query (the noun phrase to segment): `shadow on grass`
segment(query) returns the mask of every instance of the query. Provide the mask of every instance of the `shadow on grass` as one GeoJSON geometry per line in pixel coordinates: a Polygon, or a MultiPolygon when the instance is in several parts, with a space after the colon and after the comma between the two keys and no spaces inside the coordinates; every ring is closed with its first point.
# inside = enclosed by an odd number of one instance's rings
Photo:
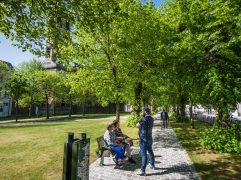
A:
{"type": "Polygon", "coordinates": [[[194,151],[197,149],[201,148],[200,137],[201,137],[201,133],[204,129],[209,128],[210,128],[210,125],[207,124],[202,122],[197,122],[197,121],[195,122],[196,128],[194,129],[192,129],[190,123],[172,123],[172,126],[174,130],[177,135],[178,138],[181,142],[184,148],[187,148],[188,151],[194,151]]]}
{"type": "Polygon", "coordinates": [[[183,146],[191,155],[192,160],[195,167],[202,179],[209,179],[213,180],[220,179],[240,179],[241,175],[241,154],[230,154],[226,153],[226,154],[221,153],[203,149],[200,142],[201,132],[205,129],[212,127],[205,122],[195,121],[195,129],[191,129],[190,123],[179,123],[173,122],[172,125],[178,138],[181,142],[183,146]]]}
{"type": "Polygon", "coordinates": [[[203,180],[204,179],[216,180],[223,179],[228,179],[233,180],[240,179],[241,175],[241,155],[232,155],[234,156],[230,157],[214,160],[212,160],[208,163],[209,164],[200,162],[201,163],[194,163],[194,165],[201,176],[203,180]]]}

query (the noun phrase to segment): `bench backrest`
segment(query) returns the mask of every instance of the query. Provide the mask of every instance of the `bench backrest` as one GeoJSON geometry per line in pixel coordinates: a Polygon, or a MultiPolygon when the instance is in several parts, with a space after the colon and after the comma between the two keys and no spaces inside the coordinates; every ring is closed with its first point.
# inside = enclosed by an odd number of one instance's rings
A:
{"type": "Polygon", "coordinates": [[[102,136],[98,137],[96,140],[98,145],[98,149],[101,149],[104,145],[105,147],[104,138],[103,136],[102,136]]]}

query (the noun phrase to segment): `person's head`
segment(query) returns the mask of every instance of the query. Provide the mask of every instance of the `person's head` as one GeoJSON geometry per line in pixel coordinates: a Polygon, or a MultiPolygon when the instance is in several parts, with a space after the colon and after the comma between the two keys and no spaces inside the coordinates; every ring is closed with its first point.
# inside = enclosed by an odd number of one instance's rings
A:
{"type": "Polygon", "coordinates": [[[111,131],[115,128],[114,127],[113,123],[109,123],[107,126],[107,130],[110,131],[111,131]]]}
{"type": "Polygon", "coordinates": [[[146,108],[144,108],[143,111],[143,115],[145,118],[146,115],[150,115],[151,111],[148,107],[146,108]]]}
{"type": "Polygon", "coordinates": [[[167,110],[163,109],[163,113],[164,112],[167,110]]]}
{"type": "Polygon", "coordinates": [[[119,121],[115,120],[113,122],[114,127],[117,128],[119,127],[119,121]]]}

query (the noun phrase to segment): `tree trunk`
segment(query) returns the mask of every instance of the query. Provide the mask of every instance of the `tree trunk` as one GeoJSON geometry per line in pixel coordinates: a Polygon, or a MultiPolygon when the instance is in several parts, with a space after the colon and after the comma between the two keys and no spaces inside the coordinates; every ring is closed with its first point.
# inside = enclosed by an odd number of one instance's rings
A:
{"type": "Polygon", "coordinates": [[[194,123],[193,117],[192,104],[191,100],[190,99],[190,103],[189,110],[190,114],[191,128],[195,128],[194,123]]]}
{"type": "Polygon", "coordinates": [[[29,119],[31,116],[31,108],[30,105],[28,109],[29,113],[28,112],[29,119]]]}
{"type": "Polygon", "coordinates": [[[226,127],[228,127],[230,119],[229,116],[227,105],[225,102],[219,109],[218,107],[218,116],[216,121],[215,119],[215,124],[217,121],[219,125],[226,127]]]}
{"type": "Polygon", "coordinates": [[[116,119],[119,123],[120,119],[120,103],[117,99],[116,106],[116,119]]]}
{"type": "Polygon", "coordinates": [[[183,120],[185,116],[185,104],[186,106],[185,101],[186,103],[185,98],[182,94],[180,97],[180,107],[181,115],[182,119],[181,117],[183,123],[183,120]]]}
{"type": "Polygon", "coordinates": [[[174,113],[177,113],[176,106],[177,105],[173,105],[172,108],[174,113]]]}
{"type": "Polygon", "coordinates": [[[55,107],[55,98],[53,96],[53,102],[52,100],[53,106],[53,115],[54,117],[56,113],[55,110],[56,112],[55,107]]]}
{"type": "Polygon", "coordinates": [[[49,109],[48,96],[47,95],[45,96],[46,100],[46,119],[49,119],[49,109]]]}
{"type": "Polygon", "coordinates": [[[176,107],[176,113],[178,117],[180,114],[180,109],[178,104],[176,107]]]}
{"type": "Polygon", "coordinates": [[[70,96],[70,100],[69,113],[69,117],[71,117],[72,111],[72,98],[70,96]]]}
{"type": "Polygon", "coordinates": [[[16,100],[15,105],[15,119],[17,123],[18,121],[18,100],[16,100]]]}
{"type": "Polygon", "coordinates": [[[140,116],[141,108],[141,97],[142,87],[142,83],[140,82],[136,85],[135,90],[135,96],[133,110],[135,114],[136,117],[140,116]]]}
{"type": "Polygon", "coordinates": [[[82,104],[82,115],[85,116],[85,101],[83,101],[82,104]]]}
{"type": "Polygon", "coordinates": [[[29,117],[31,117],[32,113],[32,103],[30,103],[29,108],[29,117]]]}

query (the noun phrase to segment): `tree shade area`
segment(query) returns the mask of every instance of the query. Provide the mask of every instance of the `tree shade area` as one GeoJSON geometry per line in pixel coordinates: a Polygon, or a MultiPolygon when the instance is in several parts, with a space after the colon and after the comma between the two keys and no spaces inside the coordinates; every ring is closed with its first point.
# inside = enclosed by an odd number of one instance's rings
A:
{"type": "MultiPolygon", "coordinates": [[[[0,1],[0,33],[15,41],[17,46],[25,50],[27,49],[36,54],[40,54],[57,58],[59,63],[63,64],[68,69],[61,75],[53,75],[39,69],[30,74],[35,76],[31,79],[29,75],[25,76],[18,72],[13,73],[7,86],[8,91],[15,101],[17,107],[21,98],[25,98],[24,102],[31,105],[35,101],[45,100],[47,108],[51,99],[55,96],[65,96],[71,106],[75,99],[91,94],[97,98],[99,103],[106,105],[110,103],[116,103],[116,119],[119,120],[120,104],[126,102],[131,102],[133,113],[128,124],[133,126],[140,116],[142,106],[151,105],[155,111],[158,107],[173,108],[177,120],[185,121],[185,105],[193,106],[198,104],[213,108],[218,112],[214,127],[219,129],[215,133],[221,132],[234,133],[233,146],[232,151],[241,152],[240,133],[235,133],[240,130],[240,125],[233,125],[229,118],[229,110],[234,109],[241,100],[241,27],[240,0],[179,0],[167,1],[157,8],[152,1],[145,2],[136,0],[96,0],[74,1],[61,0],[56,2],[51,0],[35,1],[30,0],[20,1],[0,1]],[[38,86],[30,87],[20,90],[24,85],[17,86],[17,83],[25,83],[26,79],[18,82],[15,78],[27,77],[27,87],[37,82],[38,86]],[[45,50],[46,40],[48,47],[55,53],[47,54],[45,50]],[[31,91],[38,87],[38,95],[33,94],[37,91],[31,91]]],[[[192,108],[190,108],[190,118],[192,121],[192,108]]],[[[209,143],[203,143],[209,148],[209,143]]]]}

